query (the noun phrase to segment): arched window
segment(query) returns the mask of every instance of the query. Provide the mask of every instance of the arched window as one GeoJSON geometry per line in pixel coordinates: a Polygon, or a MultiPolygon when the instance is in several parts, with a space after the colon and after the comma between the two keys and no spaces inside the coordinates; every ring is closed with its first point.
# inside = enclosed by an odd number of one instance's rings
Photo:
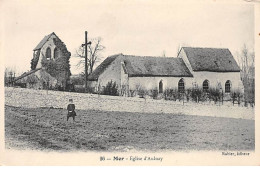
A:
{"type": "Polygon", "coordinates": [[[184,80],[182,79],[180,79],[178,83],[178,91],[180,92],[184,92],[185,88],[184,80]]]}
{"type": "Polygon", "coordinates": [[[55,60],[58,56],[58,49],[56,47],[54,50],[54,58],[55,60]]]}
{"type": "Polygon", "coordinates": [[[47,59],[51,59],[51,49],[48,47],[46,51],[46,57],[47,59]]]}
{"type": "Polygon", "coordinates": [[[225,93],[230,93],[231,89],[231,84],[230,80],[227,80],[225,84],[225,93]]]}
{"type": "Polygon", "coordinates": [[[204,80],[203,85],[203,89],[204,91],[208,91],[209,89],[209,81],[208,80],[204,80]]]}
{"type": "Polygon", "coordinates": [[[163,93],[163,84],[162,79],[159,83],[159,93],[163,93]]]}

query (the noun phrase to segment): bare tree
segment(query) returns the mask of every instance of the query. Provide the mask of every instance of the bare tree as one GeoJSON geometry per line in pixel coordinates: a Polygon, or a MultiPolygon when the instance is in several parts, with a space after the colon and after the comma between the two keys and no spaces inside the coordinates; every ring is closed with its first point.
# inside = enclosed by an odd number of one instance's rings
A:
{"type": "Polygon", "coordinates": [[[255,55],[254,51],[251,52],[246,45],[244,45],[240,53],[238,53],[238,63],[240,67],[241,71],[241,77],[244,87],[245,99],[245,103],[246,105],[248,101],[252,106],[254,104],[255,100],[255,72],[254,74],[255,68],[255,55]]]}
{"type": "Polygon", "coordinates": [[[255,55],[254,51],[252,52],[250,52],[248,48],[244,43],[243,50],[242,48],[241,53],[238,53],[238,63],[240,67],[241,71],[241,76],[243,81],[248,81],[250,77],[254,76],[251,74],[253,73],[252,70],[254,69],[255,65],[255,55]]]}
{"type": "MultiPolygon", "coordinates": [[[[88,45],[88,63],[89,71],[88,69],[89,74],[93,72],[94,66],[99,62],[100,62],[103,57],[101,54],[102,54],[102,52],[105,48],[106,47],[102,45],[102,38],[98,37],[98,38],[91,39],[91,45],[88,45]]],[[[81,58],[77,65],[78,69],[79,68],[85,65],[85,48],[81,46],[76,50],[75,58],[76,57],[77,57],[81,58]]]]}

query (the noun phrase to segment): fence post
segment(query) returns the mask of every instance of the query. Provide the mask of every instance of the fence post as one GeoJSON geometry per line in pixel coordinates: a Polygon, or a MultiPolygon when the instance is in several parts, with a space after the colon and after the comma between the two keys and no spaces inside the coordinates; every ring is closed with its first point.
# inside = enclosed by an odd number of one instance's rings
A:
{"type": "Polygon", "coordinates": [[[183,94],[183,106],[184,104],[184,92],[183,94]]]}
{"type": "Polygon", "coordinates": [[[223,98],[224,100],[223,91],[222,89],[222,97],[221,95],[222,99],[222,106],[223,104],[223,100],[224,102],[223,98]]]}
{"type": "Polygon", "coordinates": [[[234,93],[232,97],[233,103],[233,107],[234,105],[236,94],[234,93]]]}

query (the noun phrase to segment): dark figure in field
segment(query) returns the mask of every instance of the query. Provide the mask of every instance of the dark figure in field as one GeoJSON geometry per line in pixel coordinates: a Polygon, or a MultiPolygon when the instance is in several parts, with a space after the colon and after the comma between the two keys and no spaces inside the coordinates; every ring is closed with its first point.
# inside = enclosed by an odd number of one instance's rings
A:
{"type": "Polygon", "coordinates": [[[73,104],[73,100],[71,99],[69,99],[69,103],[70,102],[67,107],[68,112],[67,119],[68,122],[69,117],[72,117],[74,122],[75,120],[76,113],[75,110],[75,105],[73,104]]]}

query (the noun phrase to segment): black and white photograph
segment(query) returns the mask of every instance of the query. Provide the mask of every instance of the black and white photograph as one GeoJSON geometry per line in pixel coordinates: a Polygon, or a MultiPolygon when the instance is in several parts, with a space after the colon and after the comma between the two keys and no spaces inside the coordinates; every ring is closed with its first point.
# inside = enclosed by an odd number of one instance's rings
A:
{"type": "Polygon", "coordinates": [[[259,42],[260,32],[257,22],[260,12],[260,0],[239,0],[233,1],[215,0],[197,1],[121,0],[96,1],[84,0],[53,0],[38,0],[0,0],[0,9],[1,87],[1,156],[0,165],[131,165],[259,165],[259,140],[257,118],[256,76],[257,54],[259,54],[259,42]]]}

